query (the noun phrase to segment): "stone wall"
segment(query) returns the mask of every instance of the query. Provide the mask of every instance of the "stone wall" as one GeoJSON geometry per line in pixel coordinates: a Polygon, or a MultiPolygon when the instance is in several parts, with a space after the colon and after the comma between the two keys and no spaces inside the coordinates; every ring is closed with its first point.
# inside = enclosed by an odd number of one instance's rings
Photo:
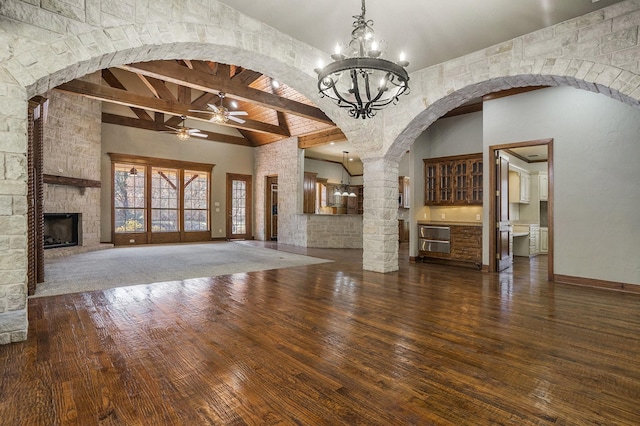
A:
{"type": "Polygon", "coordinates": [[[256,148],[255,155],[254,178],[255,182],[254,189],[254,210],[255,214],[254,235],[258,240],[266,240],[265,222],[266,214],[265,208],[266,180],[267,176],[278,176],[278,243],[296,245],[297,240],[296,236],[301,232],[300,225],[296,219],[296,214],[302,211],[302,185],[304,162],[303,151],[298,148],[298,138],[290,138],[285,140],[256,148]]]}
{"type": "Polygon", "coordinates": [[[358,214],[340,215],[322,215],[302,214],[297,217],[301,230],[303,230],[298,234],[304,236],[306,240],[304,246],[318,248],[346,248],[361,249],[363,246],[362,234],[363,230],[363,216],[358,214]]]}
{"type": "MultiPolygon", "coordinates": [[[[53,91],[48,92],[45,97],[49,98],[48,117],[43,134],[43,173],[53,175],[100,181],[101,128],[101,102],[86,98],[53,91]]],[[[82,188],[64,185],[44,184],[44,213],[81,213],[82,247],[98,246],[100,242],[100,188],[82,188]]],[[[101,80],[100,73],[95,73],[82,79],[100,84],[101,80]]],[[[62,249],[51,249],[46,251],[47,255],[56,251],[62,249]]]]}

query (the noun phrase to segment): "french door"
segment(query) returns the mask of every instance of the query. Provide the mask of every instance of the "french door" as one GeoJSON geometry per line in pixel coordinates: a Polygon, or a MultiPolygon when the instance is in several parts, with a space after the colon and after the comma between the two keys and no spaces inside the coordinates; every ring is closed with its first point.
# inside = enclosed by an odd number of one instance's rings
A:
{"type": "Polygon", "coordinates": [[[226,235],[227,239],[252,239],[252,220],[251,216],[252,206],[252,175],[247,175],[233,174],[227,173],[226,195],[226,235]]]}

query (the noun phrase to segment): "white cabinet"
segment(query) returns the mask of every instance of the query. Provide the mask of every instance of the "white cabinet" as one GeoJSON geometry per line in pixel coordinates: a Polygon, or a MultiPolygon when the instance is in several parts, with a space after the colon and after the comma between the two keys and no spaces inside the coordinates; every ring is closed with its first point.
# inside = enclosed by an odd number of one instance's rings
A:
{"type": "Polygon", "coordinates": [[[522,171],[517,171],[511,170],[509,173],[509,203],[521,203],[528,204],[530,201],[530,177],[529,173],[522,171]]]}
{"type": "Polygon", "coordinates": [[[538,175],[539,191],[539,200],[542,201],[547,201],[548,199],[548,177],[547,173],[541,173],[538,175]]]}
{"type": "Polygon", "coordinates": [[[547,227],[543,227],[541,228],[540,229],[540,253],[544,254],[548,253],[548,229],[547,227]]]}
{"type": "Polygon", "coordinates": [[[513,254],[517,256],[531,257],[539,254],[541,246],[540,233],[540,228],[538,224],[530,224],[528,225],[514,225],[513,228],[514,237],[513,248],[513,254]]]}

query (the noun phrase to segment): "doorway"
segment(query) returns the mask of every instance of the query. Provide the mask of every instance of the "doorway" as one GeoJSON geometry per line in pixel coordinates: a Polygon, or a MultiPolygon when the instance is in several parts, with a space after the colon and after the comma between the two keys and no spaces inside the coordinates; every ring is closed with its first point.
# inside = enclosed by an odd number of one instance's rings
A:
{"type": "Polygon", "coordinates": [[[553,261],[553,237],[554,233],[553,212],[553,139],[544,139],[492,146],[488,149],[490,157],[497,166],[489,168],[491,193],[489,223],[495,225],[489,235],[489,271],[498,272],[510,266],[514,255],[534,257],[546,251],[547,257],[547,279],[552,281],[554,276],[553,261]]]}
{"type": "Polygon", "coordinates": [[[278,176],[268,176],[266,179],[265,216],[266,224],[265,222],[266,240],[277,241],[278,231],[278,176]]]}
{"type": "Polygon", "coordinates": [[[235,174],[227,173],[226,192],[227,196],[226,203],[226,233],[227,239],[252,239],[251,217],[252,199],[252,175],[247,175],[235,174]]]}

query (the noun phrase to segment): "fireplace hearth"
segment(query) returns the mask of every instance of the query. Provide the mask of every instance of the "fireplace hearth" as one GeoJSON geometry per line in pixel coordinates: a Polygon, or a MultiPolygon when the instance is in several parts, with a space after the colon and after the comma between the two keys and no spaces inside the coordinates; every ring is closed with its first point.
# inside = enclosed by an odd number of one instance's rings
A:
{"type": "Polygon", "coordinates": [[[44,249],[76,246],[80,244],[80,213],[44,213],[44,249]]]}

